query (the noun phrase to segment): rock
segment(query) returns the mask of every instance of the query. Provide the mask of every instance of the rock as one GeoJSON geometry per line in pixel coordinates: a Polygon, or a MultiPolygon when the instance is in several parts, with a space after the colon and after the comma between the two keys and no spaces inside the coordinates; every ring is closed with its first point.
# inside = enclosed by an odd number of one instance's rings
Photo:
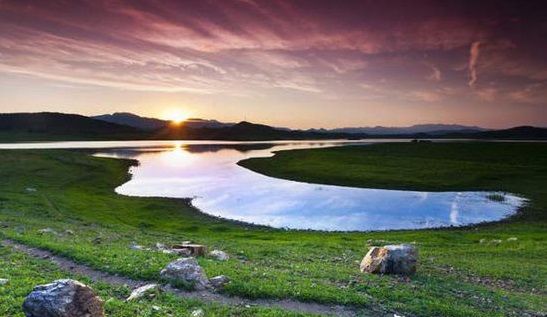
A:
{"type": "Polygon", "coordinates": [[[190,244],[185,243],[178,245],[174,245],[172,246],[172,250],[182,255],[181,253],[189,251],[191,256],[204,256],[206,253],[206,246],[197,244],[190,244]],[[182,251],[184,250],[189,250],[187,251],[182,251]]]}
{"type": "Polygon", "coordinates": [[[70,235],[74,235],[75,234],[74,231],[73,231],[69,229],[68,229],[64,231],[65,234],[70,235]]]}
{"type": "Polygon", "coordinates": [[[229,260],[229,255],[223,251],[219,250],[214,250],[209,253],[209,256],[215,259],[220,261],[224,261],[229,260]]]}
{"type": "Polygon", "coordinates": [[[184,248],[176,248],[168,251],[172,252],[170,253],[175,253],[181,256],[186,257],[190,257],[192,255],[192,251],[190,249],[184,248]]]}
{"type": "Polygon", "coordinates": [[[145,250],[145,248],[143,246],[136,244],[133,242],[132,244],[131,242],[130,249],[135,250],[145,250]]]}
{"type": "Polygon", "coordinates": [[[0,286],[5,285],[9,283],[9,279],[0,278],[0,286]]]}
{"type": "Polygon", "coordinates": [[[490,241],[491,244],[495,244],[497,245],[502,243],[502,240],[500,239],[494,239],[490,241]]]}
{"type": "Polygon", "coordinates": [[[126,301],[130,301],[138,299],[151,292],[154,292],[159,290],[159,285],[157,284],[148,284],[143,286],[142,286],[133,290],[131,294],[126,300],[126,301]]]}
{"type": "Polygon", "coordinates": [[[363,259],[360,265],[361,272],[381,274],[400,274],[407,275],[415,273],[418,255],[417,249],[411,245],[387,245],[383,247],[372,247],[363,259]]]}
{"type": "Polygon", "coordinates": [[[194,289],[201,290],[205,289],[209,286],[209,282],[203,270],[199,265],[195,258],[189,257],[191,258],[180,258],[168,264],[160,273],[161,276],[171,282],[180,283],[193,287],[194,289]]]}
{"type": "Polygon", "coordinates": [[[37,189],[32,187],[29,187],[25,188],[25,191],[29,193],[36,192],[37,190],[37,189]]]}
{"type": "Polygon", "coordinates": [[[193,311],[192,310],[191,317],[203,317],[204,315],[204,311],[201,309],[197,309],[193,311]]]}
{"type": "Polygon", "coordinates": [[[372,247],[368,252],[361,262],[360,267],[361,272],[374,273],[384,273],[386,268],[388,252],[387,249],[380,247],[372,247]]]}
{"type": "Polygon", "coordinates": [[[511,242],[512,241],[516,241],[519,239],[516,237],[511,237],[506,240],[511,242]]]}
{"type": "Polygon", "coordinates": [[[54,230],[51,228],[46,228],[38,230],[38,233],[43,234],[49,233],[52,234],[57,235],[58,233],[54,230]]]}
{"type": "Polygon", "coordinates": [[[212,287],[218,290],[223,289],[225,285],[229,283],[230,281],[230,280],[227,276],[223,275],[219,275],[210,279],[209,281],[212,287]]]}
{"type": "Polygon", "coordinates": [[[104,317],[103,301],[99,298],[91,288],[75,280],[64,279],[55,281],[50,284],[36,286],[32,292],[27,296],[23,304],[23,311],[27,317],[79,317],[83,316],[90,317],[104,317]]]}
{"type": "Polygon", "coordinates": [[[165,244],[159,242],[155,244],[156,249],[161,252],[165,254],[173,254],[176,253],[172,250],[167,248],[165,244]]]}

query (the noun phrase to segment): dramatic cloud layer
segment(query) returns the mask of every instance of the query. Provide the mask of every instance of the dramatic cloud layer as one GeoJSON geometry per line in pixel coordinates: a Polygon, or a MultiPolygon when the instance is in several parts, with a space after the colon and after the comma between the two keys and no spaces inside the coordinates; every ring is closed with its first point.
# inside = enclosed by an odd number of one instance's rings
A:
{"type": "Polygon", "coordinates": [[[0,0],[0,78],[0,110],[57,110],[88,113],[112,110],[128,110],[155,116],[162,106],[186,106],[197,115],[236,120],[248,114],[257,121],[292,126],[328,126],[382,124],[408,124],[429,121],[445,121],[500,126],[529,123],[546,125],[547,69],[547,27],[545,6],[542,1],[310,1],[265,1],[251,0],[229,1],[115,1],[46,1],[0,0]]]}

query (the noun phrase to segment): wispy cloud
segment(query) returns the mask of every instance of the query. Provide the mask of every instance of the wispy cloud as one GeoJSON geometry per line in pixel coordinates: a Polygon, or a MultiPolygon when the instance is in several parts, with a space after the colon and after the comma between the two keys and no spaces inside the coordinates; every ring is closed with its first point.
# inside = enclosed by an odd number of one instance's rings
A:
{"type": "Polygon", "coordinates": [[[468,84],[470,87],[474,86],[478,78],[477,73],[477,66],[478,60],[480,53],[480,48],[481,42],[477,41],[472,43],[470,48],[469,55],[468,69],[469,75],[470,80],[469,78],[468,84]]]}
{"type": "Polygon", "coordinates": [[[441,81],[442,77],[442,74],[439,68],[433,65],[430,65],[431,69],[431,73],[426,77],[428,80],[437,81],[441,81]]]}

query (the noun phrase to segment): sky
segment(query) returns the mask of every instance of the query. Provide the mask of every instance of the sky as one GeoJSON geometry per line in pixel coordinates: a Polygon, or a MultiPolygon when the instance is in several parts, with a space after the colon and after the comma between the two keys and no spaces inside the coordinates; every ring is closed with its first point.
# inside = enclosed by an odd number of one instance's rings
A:
{"type": "Polygon", "coordinates": [[[48,1],[0,0],[0,112],[24,112],[53,111],[91,115],[121,111],[168,119],[173,114],[235,122],[243,120],[293,128],[367,126],[401,126],[424,123],[453,123],[498,128],[526,125],[547,126],[547,3],[543,1],[346,1],[310,1],[240,0],[236,1],[184,0],[148,1],[86,0],[48,1]]]}

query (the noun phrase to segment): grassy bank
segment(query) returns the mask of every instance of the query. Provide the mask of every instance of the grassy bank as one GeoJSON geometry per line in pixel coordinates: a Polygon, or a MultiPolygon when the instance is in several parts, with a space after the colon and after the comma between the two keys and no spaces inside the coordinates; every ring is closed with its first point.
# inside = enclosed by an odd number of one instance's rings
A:
{"type": "MultiPolygon", "coordinates": [[[[515,146],[485,150],[480,147],[471,148],[458,144],[450,145],[455,155],[461,150],[468,154],[454,157],[451,165],[438,153],[447,151],[426,150],[428,145],[416,145],[413,159],[405,160],[404,156],[412,157],[407,144],[395,144],[387,146],[359,147],[287,152],[270,159],[245,161],[244,165],[268,173],[275,173],[280,169],[275,162],[285,155],[298,155],[298,162],[309,161],[298,168],[293,163],[289,176],[321,182],[344,184],[366,160],[367,155],[359,151],[377,151],[385,153],[373,164],[379,172],[367,179],[382,179],[374,187],[396,187],[445,190],[452,184],[438,187],[439,180],[446,170],[452,169],[450,181],[462,188],[476,189],[489,184],[485,181],[474,184],[467,177],[473,170],[500,180],[516,173],[514,167],[509,175],[496,168],[489,174],[484,171],[490,160],[499,161],[499,165],[531,169],[520,191],[510,188],[493,188],[522,194],[532,199],[532,206],[520,220],[477,228],[361,233],[333,233],[277,230],[244,226],[212,218],[199,213],[184,200],[126,197],[114,194],[113,189],[128,179],[127,170],[132,161],[89,157],[86,153],[71,151],[0,151],[0,235],[31,245],[42,247],[98,269],[140,279],[157,280],[162,267],[176,257],[154,251],[133,250],[129,247],[133,242],[151,248],[156,242],[167,243],[190,240],[225,250],[233,256],[228,262],[218,262],[203,258],[198,259],[209,276],[225,274],[234,280],[224,292],[245,297],[294,298],[302,300],[381,308],[409,315],[432,316],[520,316],[524,312],[545,312],[545,281],[547,277],[544,221],[534,219],[544,219],[545,201],[540,197],[545,188],[546,171],[540,167],[545,161],[545,146],[532,144],[526,149],[515,146]],[[420,247],[421,264],[419,272],[410,279],[387,276],[363,275],[358,270],[358,263],[368,249],[367,240],[374,244],[414,242],[420,247]],[[429,171],[438,170],[438,174],[418,175],[409,172],[420,160],[428,160],[428,164],[420,165],[429,171]],[[58,234],[39,234],[38,229],[51,228],[58,234]],[[499,243],[480,243],[481,239],[503,241],[499,243]],[[390,173],[394,177],[390,183],[382,178],[390,173]],[[68,229],[75,231],[74,235],[64,233],[68,229]],[[345,172],[348,167],[355,169],[353,173],[345,172]],[[517,241],[507,241],[514,236],[517,241]]],[[[0,293],[14,303],[19,304],[21,297],[0,293]]],[[[354,179],[345,185],[372,186],[354,179]]],[[[515,184],[521,180],[515,176],[510,180],[515,184]]],[[[366,173],[370,164],[357,173],[366,173]]],[[[28,287],[19,289],[20,294],[28,291],[28,287]]]]}
{"type": "Polygon", "coordinates": [[[87,276],[69,275],[59,270],[53,263],[43,259],[36,259],[11,249],[0,247],[0,276],[9,278],[9,283],[0,286],[0,315],[9,317],[24,316],[21,305],[28,293],[32,291],[35,285],[45,284],[57,279],[71,278],[76,279],[90,285],[105,302],[105,311],[108,316],[130,317],[139,316],[189,316],[195,310],[199,309],[203,310],[206,316],[254,316],[259,315],[277,317],[292,316],[309,316],[304,314],[287,314],[287,312],[275,309],[266,309],[258,307],[228,307],[211,304],[205,304],[197,300],[185,300],[168,293],[160,293],[154,299],[146,298],[137,301],[125,302],[124,300],[130,294],[131,290],[124,286],[114,287],[108,284],[97,282],[92,282],[87,276]]]}
{"type": "Polygon", "coordinates": [[[245,160],[238,164],[257,172],[276,177],[314,183],[373,188],[433,191],[484,190],[504,191],[519,194],[531,199],[530,208],[526,208],[521,216],[534,222],[541,221],[547,224],[547,143],[511,143],[470,142],[466,143],[415,143],[377,144],[366,146],[353,146],[312,150],[283,151],[270,158],[258,158],[245,160]]]}

